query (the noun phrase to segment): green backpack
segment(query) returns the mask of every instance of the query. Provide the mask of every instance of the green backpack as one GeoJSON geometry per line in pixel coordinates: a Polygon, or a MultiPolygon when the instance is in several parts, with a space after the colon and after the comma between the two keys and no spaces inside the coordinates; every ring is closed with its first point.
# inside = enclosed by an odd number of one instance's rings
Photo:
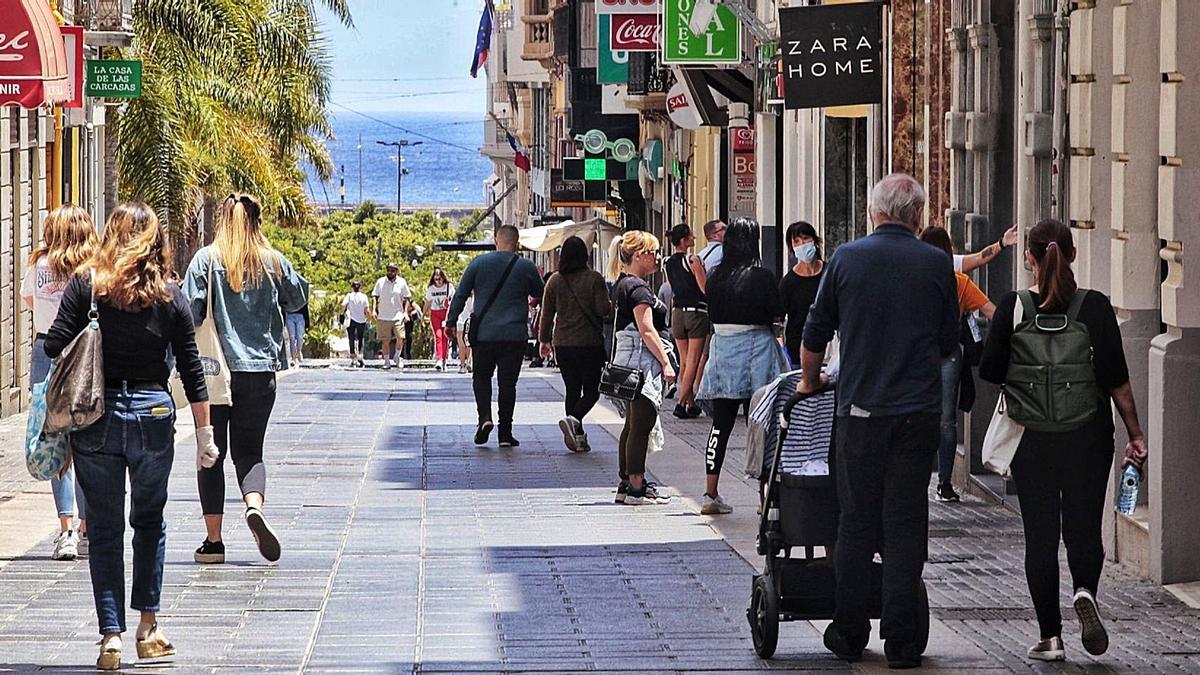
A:
{"type": "Polygon", "coordinates": [[[1100,408],[1102,397],[1093,366],[1093,349],[1088,328],[1077,318],[1087,291],[1081,288],[1073,298],[1066,314],[1050,313],[1038,314],[1031,292],[1025,289],[1018,293],[1024,316],[1014,329],[1010,342],[1010,360],[1003,392],[1008,416],[1028,429],[1044,432],[1064,432],[1079,428],[1092,419],[1100,408]]]}

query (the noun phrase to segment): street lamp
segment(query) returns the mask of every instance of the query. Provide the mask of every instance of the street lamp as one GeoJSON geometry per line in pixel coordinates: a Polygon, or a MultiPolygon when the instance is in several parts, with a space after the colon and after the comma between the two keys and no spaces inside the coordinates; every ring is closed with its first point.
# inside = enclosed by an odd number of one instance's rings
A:
{"type": "Polygon", "coordinates": [[[413,142],[403,138],[402,140],[393,142],[381,141],[377,140],[376,143],[383,146],[395,147],[397,151],[397,207],[396,211],[398,215],[400,211],[402,192],[402,178],[408,171],[404,167],[403,150],[407,147],[421,145],[424,141],[417,141],[413,142]]]}

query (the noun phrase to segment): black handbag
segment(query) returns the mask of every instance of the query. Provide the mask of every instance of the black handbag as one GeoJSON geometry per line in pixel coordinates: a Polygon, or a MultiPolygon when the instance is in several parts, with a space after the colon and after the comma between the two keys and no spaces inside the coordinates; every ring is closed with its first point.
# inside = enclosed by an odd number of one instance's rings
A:
{"type": "Polygon", "coordinates": [[[470,316],[466,327],[467,333],[467,344],[473,346],[478,344],[479,332],[482,326],[482,322],[488,313],[516,264],[520,256],[514,253],[513,258],[505,269],[491,295],[478,313],[474,313],[470,316]]]}
{"type": "MultiPolygon", "coordinates": [[[[614,399],[631,402],[641,393],[645,380],[645,375],[642,370],[614,364],[611,360],[602,368],[599,387],[600,393],[614,399]]],[[[619,308],[614,306],[613,336],[611,353],[615,354],[616,316],[619,312],[619,308]]]]}

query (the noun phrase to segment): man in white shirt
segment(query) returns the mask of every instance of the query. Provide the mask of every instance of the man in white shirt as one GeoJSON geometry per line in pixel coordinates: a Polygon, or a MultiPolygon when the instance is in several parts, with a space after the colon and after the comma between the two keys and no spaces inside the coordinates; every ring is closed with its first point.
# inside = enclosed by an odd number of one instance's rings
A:
{"type": "Polygon", "coordinates": [[[375,310],[378,336],[381,341],[381,347],[384,359],[384,369],[390,369],[393,365],[404,367],[399,355],[404,342],[404,323],[411,310],[412,294],[406,281],[398,275],[399,268],[396,263],[388,263],[386,276],[378,280],[372,293],[376,306],[375,310]]]}
{"type": "Polygon", "coordinates": [[[362,282],[357,280],[352,283],[352,291],[345,296],[342,302],[342,307],[348,318],[348,335],[351,360],[351,366],[363,367],[364,344],[369,312],[369,298],[361,292],[362,282]]]}

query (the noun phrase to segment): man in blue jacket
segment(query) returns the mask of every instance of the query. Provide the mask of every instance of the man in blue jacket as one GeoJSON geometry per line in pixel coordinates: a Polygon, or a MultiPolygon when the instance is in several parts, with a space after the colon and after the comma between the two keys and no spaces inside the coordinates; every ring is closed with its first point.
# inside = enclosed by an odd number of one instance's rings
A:
{"type": "Polygon", "coordinates": [[[498,373],[499,445],[503,448],[520,446],[512,432],[516,395],[516,387],[523,361],[528,334],[528,302],[530,297],[541,297],[545,286],[535,264],[517,254],[519,233],[516,227],[502,226],[495,234],[496,251],[478,257],[469,264],[456,290],[446,322],[447,333],[453,340],[456,323],[469,297],[475,297],[470,330],[477,334],[471,344],[474,361],[473,386],[478,414],[478,425],[474,440],[477,445],[486,445],[493,427],[491,401],[493,371],[498,373]]]}
{"type": "Polygon", "coordinates": [[[825,380],[820,372],[825,350],[836,330],[840,338],[835,471],[841,512],[835,558],[837,585],[835,619],[825,633],[824,645],[839,657],[852,661],[860,659],[871,631],[868,614],[872,559],[878,551],[883,559],[883,615],[880,631],[891,668],[917,668],[922,662],[916,634],[919,588],[928,542],[928,486],[940,433],[941,359],[956,349],[959,332],[956,284],[948,256],[916,238],[926,200],[922,185],[906,174],[891,174],[879,182],[870,193],[869,214],[875,228],[871,236],[840,246],[829,262],[803,332],[801,393],[816,391],[825,380]]]}

